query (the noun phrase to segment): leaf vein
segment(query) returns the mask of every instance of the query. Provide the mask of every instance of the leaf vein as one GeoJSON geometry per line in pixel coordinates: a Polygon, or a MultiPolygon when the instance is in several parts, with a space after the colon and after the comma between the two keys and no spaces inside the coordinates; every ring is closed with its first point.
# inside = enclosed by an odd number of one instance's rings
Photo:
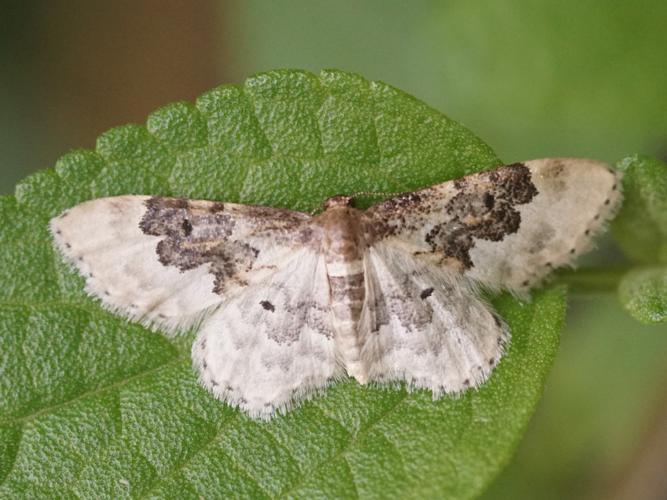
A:
{"type": "Polygon", "coordinates": [[[84,399],[93,396],[117,389],[119,389],[133,381],[152,374],[161,370],[185,361],[190,357],[183,355],[179,355],[166,362],[123,379],[118,380],[111,384],[86,391],[70,399],[51,405],[41,408],[31,413],[16,417],[0,420],[0,425],[10,425],[29,421],[84,399]]]}
{"type": "MultiPolygon", "coordinates": [[[[340,457],[355,444],[365,435],[369,433],[372,428],[385,417],[396,411],[399,406],[407,401],[409,394],[405,391],[399,399],[381,413],[374,419],[362,426],[356,434],[351,434],[350,438],[347,443],[338,450],[333,455],[326,459],[320,461],[311,471],[314,472],[320,469],[326,464],[332,460],[340,457]]],[[[302,485],[306,479],[305,474],[287,490],[283,492],[280,496],[284,498],[290,493],[302,485]]]]}
{"type": "Polygon", "coordinates": [[[21,444],[23,440],[24,432],[23,426],[19,425],[18,428],[18,442],[15,447],[15,451],[13,455],[11,464],[8,468],[7,472],[0,482],[0,486],[3,486],[11,475],[16,465],[20,449],[21,444]]]}
{"type": "Polygon", "coordinates": [[[253,115],[256,125],[256,129],[261,133],[264,140],[270,151],[269,159],[275,157],[275,151],[273,146],[260,121],[255,99],[246,89],[247,81],[241,88],[241,94],[247,101],[252,111],[253,115]]]}
{"type": "MultiPolygon", "coordinates": [[[[233,419],[229,419],[216,431],[212,435],[210,439],[200,445],[198,449],[189,456],[174,467],[166,474],[152,482],[149,488],[138,498],[148,498],[149,494],[163,484],[165,478],[173,478],[191,464],[193,460],[199,456],[208,448],[215,444],[229,427],[232,422],[238,418],[238,414],[235,414],[233,419]]],[[[240,472],[268,498],[270,498],[269,494],[248,471],[232,455],[221,449],[222,454],[227,457],[234,467],[240,472]]],[[[186,480],[192,484],[190,479],[185,477],[186,480]]]]}
{"type": "Polygon", "coordinates": [[[346,466],[349,472],[351,479],[351,484],[354,489],[354,491],[356,498],[360,498],[359,491],[356,482],[356,478],[351,465],[345,453],[340,454],[341,458],[341,459],[346,466]]]}

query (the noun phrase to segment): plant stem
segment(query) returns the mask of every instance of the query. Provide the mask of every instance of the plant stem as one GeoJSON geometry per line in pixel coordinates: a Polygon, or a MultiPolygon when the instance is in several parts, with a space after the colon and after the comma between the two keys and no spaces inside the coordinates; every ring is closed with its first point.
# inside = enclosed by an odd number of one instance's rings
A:
{"type": "Polygon", "coordinates": [[[631,268],[623,265],[616,267],[604,267],[582,268],[577,270],[571,269],[562,270],[556,273],[555,282],[568,285],[571,293],[579,295],[591,295],[605,293],[615,293],[621,279],[631,268]]]}

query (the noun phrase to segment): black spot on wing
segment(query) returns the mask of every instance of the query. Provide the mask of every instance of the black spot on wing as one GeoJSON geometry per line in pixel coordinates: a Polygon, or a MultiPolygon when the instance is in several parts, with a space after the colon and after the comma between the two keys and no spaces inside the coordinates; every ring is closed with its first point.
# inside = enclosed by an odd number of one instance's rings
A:
{"type": "Polygon", "coordinates": [[[263,309],[268,311],[273,312],[275,311],[275,306],[270,302],[266,300],[264,300],[259,303],[263,308],[263,309]]]}
{"type": "Polygon", "coordinates": [[[430,288],[425,289],[420,293],[420,297],[423,301],[424,300],[430,296],[431,296],[434,290],[432,287],[430,288]]]}
{"type": "Polygon", "coordinates": [[[191,235],[192,231],[193,231],[193,227],[189,220],[185,219],[184,218],[182,225],[183,232],[186,237],[191,235]]]}

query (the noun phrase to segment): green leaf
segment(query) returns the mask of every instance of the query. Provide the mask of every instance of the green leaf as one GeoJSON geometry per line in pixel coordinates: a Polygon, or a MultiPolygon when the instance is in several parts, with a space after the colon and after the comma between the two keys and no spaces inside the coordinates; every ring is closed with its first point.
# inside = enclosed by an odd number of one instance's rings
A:
{"type": "Polygon", "coordinates": [[[633,259],[646,264],[667,263],[667,164],[650,157],[637,155],[623,159],[617,163],[617,168],[624,173],[623,183],[624,201],[622,209],[612,225],[614,236],[623,250],[633,259]]]}
{"type": "Polygon", "coordinates": [[[646,269],[638,269],[628,272],[620,282],[618,290],[619,299],[628,312],[639,321],[647,324],[667,321],[667,267],[655,267],[646,269]]]}
{"type": "Polygon", "coordinates": [[[199,385],[191,367],[189,348],[194,332],[171,340],[106,312],[82,292],[82,279],[61,263],[51,246],[46,226],[50,216],[85,199],[121,193],[176,195],[313,210],[329,195],[367,191],[405,191],[487,168],[500,163],[491,150],[465,128],[390,86],[336,70],[315,75],[298,71],[276,71],[252,77],[242,87],[223,86],[206,93],[194,104],[178,103],[161,108],[148,118],[147,126],[121,126],[100,136],[95,151],[77,151],[63,157],[53,170],[40,171],[17,186],[16,195],[0,199],[0,497],[124,498],[315,497],[430,497],[469,498],[479,493],[511,456],[533,412],[555,353],[564,313],[565,293],[561,287],[538,292],[529,304],[504,295],[494,302],[513,330],[509,351],[487,384],[460,397],[433,401],[427,392],[408,393],[403,389],[364,388],[351,381],[341,382],[299,408],[268,423],[255,421],[217,401],[199,385]]]}
{"type": "Polygon", "coordinates": [[[618,288],[618,296],[621,303],[632,316],[644,323],[655,323],[667,320],[667,239],[667,164],[651,157],[636,155],[619,161],[617,167],[623,174],[624,203],[621,211],[614,221],[612,227],[613,233],[620,246],[629,257],[639,263],[638,267],[632,269],[621,278],[618,288]]]}

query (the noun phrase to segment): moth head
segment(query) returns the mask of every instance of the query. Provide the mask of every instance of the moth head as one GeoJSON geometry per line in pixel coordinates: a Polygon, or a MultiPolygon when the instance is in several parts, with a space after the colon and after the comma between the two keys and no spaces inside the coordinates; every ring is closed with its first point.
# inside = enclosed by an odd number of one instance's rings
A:
{"type": "Polygon", "coordinates": [[[355,202],[353,196],[341,195],[337,195],[327,199],[323,204],[324,211],[333,208],[340,208],[355,207],[355,202]]]}

